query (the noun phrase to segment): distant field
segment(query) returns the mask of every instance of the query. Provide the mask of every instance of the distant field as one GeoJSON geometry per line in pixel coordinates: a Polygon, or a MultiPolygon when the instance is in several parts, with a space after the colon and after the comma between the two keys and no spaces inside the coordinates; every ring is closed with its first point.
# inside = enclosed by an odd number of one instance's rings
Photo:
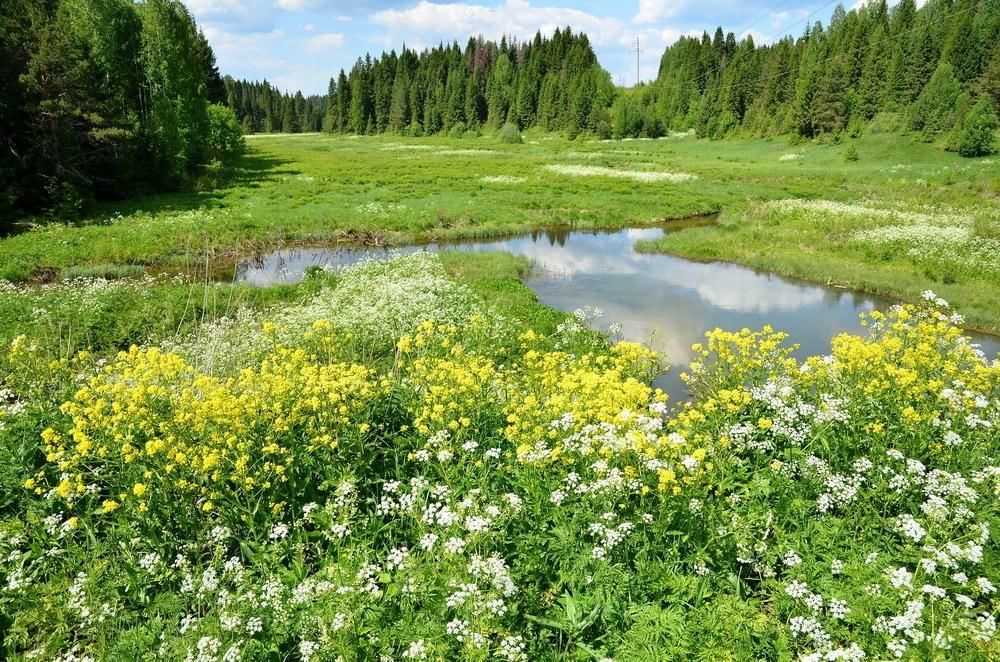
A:
{"type": "Polygon", "coordinates": [[[235,167],[206,180],[200,192],[162,195],[103,207],[82,226],[51,226],[0,241],[0,278],[19,280],[140,265],[204,266],[207,256],[236,256],[284,242],[354,241],[387,245],[451,237],[489,236],[542,226],[613,227],[722,211],[718,227],[689,229],[644,247],[707,260],[728,260],[809,279],[915,300],[923,289],[934,289],[967,315],[971,327],[1000,330],[1000,264],[1000,159],[969,160],[894,136],[874,135],[855,142],[860,159],[850,162],[844,157],[849,145],[790,145],[784,141],[745,140],[703,141],[686,135],[652,141],[568,141],[549,134],[528,134],[523,145],[500,145],[492,139],[334,137],[318,134],[252,136],[249,153],[235,167]],[[803,198],[841,203],[801,205],[768,202],[803,198]]]}

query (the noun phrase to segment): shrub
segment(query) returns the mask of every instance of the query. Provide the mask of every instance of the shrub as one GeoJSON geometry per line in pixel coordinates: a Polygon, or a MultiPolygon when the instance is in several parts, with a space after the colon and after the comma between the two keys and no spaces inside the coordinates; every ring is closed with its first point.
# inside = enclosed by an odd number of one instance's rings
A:
{"type": "Polygon", "coordinates": [[[978,101],[965,118],[959,139],[958,150],[959,154],[966,157],[984,156],[996,153],[998,149],[995,132],[1000,123],[990,101],[985,97],[978,101]]]}
{"type": "Polygon", "coordinates": [[[901,130],[904,124],[902,116],[898,113],[894,112],[883,111],[877,113],[872,119],[868,127],[868,132],[874,134],[879,134],[894,133],[901,130]]]}
{"type": "Polygon", "coordinates": [[[499,142],[507,144],[521,144],[523,139],[519,129],[514,123],[507,122],[500,130],[497,136],[499,142]]]}
{"type": "Polygon", "coordinates": [[[461,138],[466,133],[467,127],[464,122],[458,122],[451,126],[448,132],[448,136],[452,138],[461,138]]]}
{"type": "Polygon", "coordinates": [[[215,160],[224,161],[243,153],[246,147],[243,128],[230,108],[214,104],[208,107],[209,127],[209,133],[207,149],[209,157],[215,160]]]}
{"type": "Polygon", "coordinates": [[[846,150],[844,156],[845,160],[849,162],[853,162],[858,161],[860,157],[857,148],[855,144],[850,144],[846,150]]]}

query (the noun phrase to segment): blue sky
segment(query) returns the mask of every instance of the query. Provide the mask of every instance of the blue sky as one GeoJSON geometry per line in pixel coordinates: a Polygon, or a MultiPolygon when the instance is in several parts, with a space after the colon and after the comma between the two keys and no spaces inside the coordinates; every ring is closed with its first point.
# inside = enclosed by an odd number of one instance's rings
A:
{"type": "Polygon", "coordinates": [[[463,45],[469,36],[479,34],[491,39],[509,33],[525,39],[539,30],[550,34],[556,27],[568,25],[589,35],[602,65],[609,71],[616,83],[634,84],[636,75],[635,38],[640,42],[640,74],[643,79],[653,78],[664,48],[684,34],[699,34],[720,24],[728,31],[752,34],[756,41],[770,41],[787,33],[800,34],[808,21],[827,20],[836,4],[823,0],[652,0],[573,2],[561,0],[363,0],[184,0],[214,47],[221,71],[239,78],[260,79],[265,77],[282,89],[325,93],[329,78],[342,68],[349,69],[358,56],[370,51],[374,55],[403,44],[420,49],[456,39],[463,45]]]}

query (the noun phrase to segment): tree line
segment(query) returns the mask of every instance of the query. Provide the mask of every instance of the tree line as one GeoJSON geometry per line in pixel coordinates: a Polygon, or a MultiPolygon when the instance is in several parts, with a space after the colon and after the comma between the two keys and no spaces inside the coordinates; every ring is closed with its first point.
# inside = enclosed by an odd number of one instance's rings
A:
{"type": "Polygon", "coordinates": [[[758,46],[750,36],[738,41],[732,32],[681,38],[663,53],[656,81],[621,93],[612,107],[613,136],[657,136],[669,131],[694,129],[700,136],[716,138],[734,135],[753,136],[791,134],[807,138],[847,131],[856,133],[875,123],[882,130],[911,130],[930,140],[946,132],[954,132],[953,144],[961,140],[959,129],[992,113],[1000,102],[1000,0],[931,0],[918,10],[913,0],[902,0],[890,9],[885,0],[874,0],[849,13],[838,5],[826,27],[819,23],[809,26],[800,38],[786,37],[772,44],[758,46]]]}
{"type": "Polygon", "coordinates": [[[664,51],[655,82],[618,90],[598,63],[587,36],[567,28],[523,42],[505,36],[498,43],[479,37],[418,51],[408,48],[362,58],[330,80],[326,96],[282,92],[269,83],[221,78],[211,47],[180,0],[0,0],[0,224],[14,215],[47,211],[61,217],[78,213],[91,201],[181,186],[209,162],[242,149],[241,133],[315,131],[423,135],[447,132],[452,135],[503,127],[514,132],[531,127],[611,138],[658,136],[692,129],[701,137],[792,135],[807,138],[866,130],[911,131],[971,156],[993,150],[1000,94],[1000,0],[930,0],[918,10],[913,0],[902,0],[890,9],[885,0],[874,0],[851,12],[838,5],[828,25],[812,24],[800,35],[761,45],[718,28],[712,36],[683,37],[664,51]]]}
{"type": "Polygon", "coordinates": [[[928,141],[946,135],[948,147],[971,155],[985,152],[997,125],[996,111],[1000,101],[1000,0],[931,0],[918,10],[914,0],[902,0],[890,9],[886,0],[874,0],[857,9],[836,8],[827,27],[819,22],[807,26],[802,35],[763,45],[718,28],[712,36],[683,37],[664,51],[656,80],[630,89],[616,89],[599,65],[586,35],[567,28],[521,43],[505,37],[498,43],[472,37],[463,50],[456,42],[418,53],[408,48],[358,59],[351,70],[331,79],[324,105],[319,99],[280,94],[267,83],[228,82],[231,106],[251,130],[323,130],[342,133],[454,134],[511,123],[522,129],[533,127],[577,133],[586,132],[607,138],[658,137],[673,131],[694,131],[702,137],[793,135],[805,138],[849,132],[855,135],[870,127],[883,131],[913,131],[928,141]]]}
{"type": "Polygon", "coordinates": [[[183,184],[209,161],[225,158],[242,147],[242,134],[233,114],[226,106],[226,90],[209,44],[182,3],[175,0],[0,0],[0,187],[0,227],[16,215],[48,212],[60,217],[76,216],[91,200],[120,198],[144,191],[166,190],[183,184]]]}
{"type": "Polygon", "coordinates": [[[330,81],[328,93],[323,99],[281,94],[266,82],[228,81],[230,102],[242,124],[255,130],[290,131],[319,130],[348,133],[459,134],[484,127],[497,128],[511,122],[521,128],[534,127],[566,131],[573,135],[583,131],[596,132],[610,126],[609,110],[616,92],[608,74],[599,66],[587,35],[558,28],[550,38],[538,34],[526,43],[505,37],[498,42],[471,37],[463,50],[456,41],[419,52],[408,48],[358,59],[349,72],[343,70],[330,81]]]}
{"type": "Polygon", "coordinates": [[[316,132],[322,130],[327,110],[327,97],[323,95],[304,96],[300,90],[294,94],[283,93],[266,80],[259,82],[255,81],[237,80],[227,76],[223,80],[227,104],[234,112],[245,134],[261,132],[270,133],[285,133],[316,132]]]}

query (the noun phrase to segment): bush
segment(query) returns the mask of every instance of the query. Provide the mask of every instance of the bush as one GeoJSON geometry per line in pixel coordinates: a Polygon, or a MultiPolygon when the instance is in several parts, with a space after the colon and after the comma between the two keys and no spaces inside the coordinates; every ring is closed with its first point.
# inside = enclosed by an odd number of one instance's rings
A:
{"type": "Polygon", "coordinates": [[[521,144],[523,139],[519,129],[514,123],[507,122],[500,130],[497,136],[499,142],[507,144],[521,144]]]}
{"type": "Polygon", "coordinates": [[[984,156],[996,153],[998,149],[995,131],[1000,123],[990,101],[986,98],[982,98],[975,105],[965,118],[959,139],[958,150],[959,154],[966,157],[984,156]]]}
{"type": "Polygon", "coordinates": [[[903,119],[899,113],[893,112],[878,112],[872,119],[868,127],[868,132],[874,134],[879,134],[894,133],[900,131],[903,127],[903,119]]]}
{"type": "Polygon", "coordinates": [[[448,136],[451,138],[461,138],[466,133],[467,127],[464,122],[457,122],[456,124],[452,125],[448,132],[448,136]]]}
{"type": "Polygon", "coordinates": [[[850,144],[846,150],[844,157],[846,161],[850,162],[854,162],[859,160],[859,154],[856,145],[850,144]]]}
{"type": "Polygon", "coordinates": [[[209,132],[207,150],[209,157],[214,160],[225,161],[244,152],[246,146],[243,128],[230,108],[219,105],[213,104],[208,107],[209,127],[209,132]]]}

